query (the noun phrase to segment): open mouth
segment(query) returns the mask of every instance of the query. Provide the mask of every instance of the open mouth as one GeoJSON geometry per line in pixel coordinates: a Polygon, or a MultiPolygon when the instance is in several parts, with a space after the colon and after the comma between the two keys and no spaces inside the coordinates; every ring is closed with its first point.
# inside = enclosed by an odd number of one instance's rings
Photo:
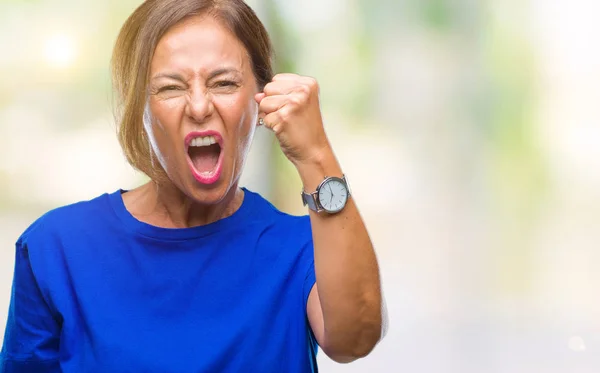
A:
{"type": "Polygon", "coordinates": [[[200,182],[204,184],[211,184],[217,181],[220,175],[221,167],[221,156],[222,150],[220,136],[216,135],[196,136],[188,140],[188,153],[190,166],[195,178],[200,182]]]}

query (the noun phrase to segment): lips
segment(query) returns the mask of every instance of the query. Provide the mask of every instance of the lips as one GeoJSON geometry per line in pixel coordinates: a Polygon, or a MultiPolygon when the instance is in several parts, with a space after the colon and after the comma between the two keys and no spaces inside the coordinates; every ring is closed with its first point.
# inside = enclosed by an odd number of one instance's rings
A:
{"type": "Polygon", "coordinates": [[[185,139],[185,147],[187,152],[188,164],[194,178],[200,183],[206,185],[210,185],[216,183],[220,178],[222,172],[223,160],[223,140],[221,135],[216,131],[204,131],[200,132],[193,132],[188,134],[185,139]]]}

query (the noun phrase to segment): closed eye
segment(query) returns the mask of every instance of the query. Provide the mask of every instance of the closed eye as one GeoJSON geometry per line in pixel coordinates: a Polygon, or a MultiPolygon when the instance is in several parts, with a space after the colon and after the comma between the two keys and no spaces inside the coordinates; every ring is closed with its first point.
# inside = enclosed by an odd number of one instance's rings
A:
{"type": "Polygon", "coordinates": [[[217,88],[224,87],[237,87],[238,85],[238,84],[232,81],[220,81],[216,83],[215,82],[215,87],[219,87],[217,88]]]}
{"type": "Polygon", "coordinates": [[[160,87],[159,92],[170,91],[178,90],[182,89],[178,86],[172,85],[168,86],[160,87]]]}

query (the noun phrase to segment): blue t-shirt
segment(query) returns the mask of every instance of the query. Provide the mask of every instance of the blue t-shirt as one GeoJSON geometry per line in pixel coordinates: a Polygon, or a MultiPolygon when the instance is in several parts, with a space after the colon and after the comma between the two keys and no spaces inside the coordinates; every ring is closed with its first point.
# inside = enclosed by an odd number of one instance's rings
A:
{"type": "Polygon", "coordinates": [[[232,216],[205,226],[181,229],[160,228],[140,222],[126,210],[120,191],[51,211],[40,218],[26,230],[17,242],[14,281],[6,331],[0,361],[0,373],[147,373],[245,372],[270,373],[296,373],[315,372],[317,347],[307,319],[306,308],[309,293],[315,282],[314,261],[310,222],[307,216],[297,217],[282,213],[259,195],[244,189],[245,197],[241,206],[232,216]]]}

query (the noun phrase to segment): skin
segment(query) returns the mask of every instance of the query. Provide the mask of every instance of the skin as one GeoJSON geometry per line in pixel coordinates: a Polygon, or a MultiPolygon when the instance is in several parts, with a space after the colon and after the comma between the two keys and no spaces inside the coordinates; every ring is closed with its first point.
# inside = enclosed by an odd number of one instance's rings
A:
{"type": "MultiPolygon", "coordinates": [[[[313,191],[326,176],[342,176],[342,171],[325,133],[318,99],[319,89],[315,79],[291,74],[279,74],[259,93],[247,52],[239,40],[212,18],[197,16],[180,23],[167,32],[157,46],[151,65],[146,127],[157,158],[169,176],[169,181],[161,184],[152,181],[123,195],[126,208],[139,220],[161,227],[182,228],[207,224],[231,215],[240,207],[244,197],[238,183],[259,117],[264,119],[265,127],[274,132],[285,155],[296,166],[306,191],[313,191]],[[187,133],[209,129],[219,131],[223,137],[224,164],[221,178],[214,185],[203,185],[196,181],[188,168],[184,140],[187,133]]],[[[319,344],[325,353],[337,362],[349,362],[367,355],[381,337],[381,292],[378,266],[372,244],[353,198],[349,199],[344,211],[334,215],[310,213],[314,245],[317,283],[310,293],[307,309],[309,322],[319,344]]]]}
{"type": "Polygon", "coordinates": [[[125,204],[138,219],[159,226],[179,228],[208,224],[230,215],[242,204],[243,192],[238,187],[239,178],[255,131],[258,111],[254,96],[257,92],[257,86],[247,54],[242,44],[213,19],[206,17],[195,17],[173,27],[158,43],[150,68],[149,96],[145,118],[145,126],[156,157],[171,180],[166,183],[151,182],[124,195],[125,204]],[[210,185],[199,184],[189,170],[184,141],[185,136],[192,131],[216,130],[222,135],[224,156],[222,176],[217,183],[210,185]]]}

